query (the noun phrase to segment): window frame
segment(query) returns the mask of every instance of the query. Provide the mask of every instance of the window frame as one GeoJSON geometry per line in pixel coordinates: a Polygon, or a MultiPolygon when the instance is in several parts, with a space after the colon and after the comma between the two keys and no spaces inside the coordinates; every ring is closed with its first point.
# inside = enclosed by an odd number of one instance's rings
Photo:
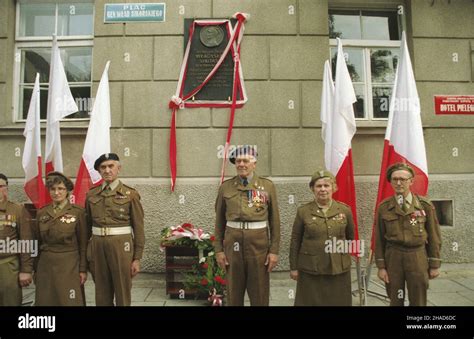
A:
{"type": "MultiPolygon", "coordinates": [[[[364,71],[364,118],[354,118],[358,121],[365,122],[384,122],[388,120],[388,118],[374,118],[373,101],[373,96],[372,75],[371,68],[370,51],[375,48],[379,49],[382,48],[400,48],[401,44],[401,40],[384,40],[346,39],[340,38],[344,48],[359,48],[362,50],[364,71]]],[[[403,7],[403,14],[399,14],[396,8],[372,8],[330,7],[328,10],[328,18],[331,14],[330,11],[345,10],[364,11],[394,11],[398,17],[399,35],[405,28],[405,6],[401,4],[399,5],[403,7]]],[[[331,51],[333,48],[337,48],[337,39],[329,38],[329,60],[331,60],[331,51]]],[[[393,83],[391,87],[393,90],[393,83]]]]}
{"type": "MultiPolygon", "coordinates": [[[[26,122],[26,118],[20,117],[20,87],[27,88],[21,81],[22,64],[21,55],[23,49],[30,48],[51,48],[52,44],[52,36],[34,37],[19,37],[20,25],[20,6],[21,0],[16,2],[16,14],[15,37],[13,77],[13,123],[22,123],[26,122]]],[[[94,35],[80,35],[76,36],[57,36],[58,48],[70,47],[91,47],[91,52],[93,56],[94,35]]],[[[52,3],[56,5],[55,16],[55,31],[57,33],[59,4],[62,0],[44,0],[36,2],[38,3],[52,3]]],[[[73,84],[90,85],[91,91],[91,100],[92,98],[93,78],[92,76],[94,59],[91,60],[91,78],[90,82],[77,82],[73,84]]],[[[94,1],[86,0],[72,0],[69,2],[82,3],[91,3],[93,7],[92,17],[94,26],[95,10],[94,1]]],[[[65,118],[60,120],[65,122],[84,121],[89,121],[90,117],[85,118],[65,118]]],[[[40,83],[40,88],[44,89],[45,83],[40,83]]],[[[40,122],[46,122],[46,119],[41,119],[40,122]]],[[[73,86],[69,85],[71,88],[80,86],[73,86]]],[[[36,3],[34,1],[27,3],[36,3]]]]}

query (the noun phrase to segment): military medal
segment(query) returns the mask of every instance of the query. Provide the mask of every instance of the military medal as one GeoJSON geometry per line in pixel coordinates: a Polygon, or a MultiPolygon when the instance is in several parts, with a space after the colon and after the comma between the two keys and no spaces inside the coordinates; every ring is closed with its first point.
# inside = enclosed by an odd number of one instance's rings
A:
{"type": "Polygon", "coordinates": [[[246,193],[247,194],[248,206],[249,208],[253,207],[253,204],[251,199],[252,193],[250,190],[247,190],[246,193]]]}
{"type": "Polygon", "coordinates": [[[410,219],[410,223],[413,227],[414,226],[417,224],[417,220],[415,219],[410,219]]]}

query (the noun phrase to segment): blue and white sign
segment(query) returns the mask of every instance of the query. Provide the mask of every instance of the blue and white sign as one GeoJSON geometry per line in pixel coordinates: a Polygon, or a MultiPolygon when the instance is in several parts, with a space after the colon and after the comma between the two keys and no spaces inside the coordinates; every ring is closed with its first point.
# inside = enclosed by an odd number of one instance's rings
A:
{"type": "Polygon", "coordinates": [[[135,22],[165,22],[165,17],[166,3],[127,3],[125,4],[104,4],[104,23],[112,23],[135,22]]]}

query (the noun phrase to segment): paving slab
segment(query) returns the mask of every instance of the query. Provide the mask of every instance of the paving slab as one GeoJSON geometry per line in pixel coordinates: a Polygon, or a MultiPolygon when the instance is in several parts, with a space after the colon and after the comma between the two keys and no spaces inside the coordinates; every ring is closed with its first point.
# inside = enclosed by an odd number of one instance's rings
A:
{"type": "Polygon", "coordinates": [[[428,300],[436,306],[474,306],[474,302],[471,300],[456,292],[440,292],[436,293],[428,293],[428,300]]]}

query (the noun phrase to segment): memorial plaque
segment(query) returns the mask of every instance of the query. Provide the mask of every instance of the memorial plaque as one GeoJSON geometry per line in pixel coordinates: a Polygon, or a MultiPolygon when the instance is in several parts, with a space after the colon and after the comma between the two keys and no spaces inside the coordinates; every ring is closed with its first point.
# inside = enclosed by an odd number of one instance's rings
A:
{"type": "MultiPolygon", "coordinates": [[[[221,24],[201,26],[196,24],[191,43],[184,86],[184,95],[188,94],[194,89],[201,84],[219,60],[229,41],[229,33],[226,24],[221,24]]],[[[227,101],[232,99],[233,82],[234,62],[232,56],[232,51],[230,51],[217,71],[211,79],[195,96],[194,100],[217,101],[227,101]]],[[[193,19],[185,19],[185,26],[184,47],[185,49],[188,42],[189,36],[189,29],[193,23],[193,19]]],[[[232,20],[232,24],[235,25],[235,20],[232,20]]]]}

